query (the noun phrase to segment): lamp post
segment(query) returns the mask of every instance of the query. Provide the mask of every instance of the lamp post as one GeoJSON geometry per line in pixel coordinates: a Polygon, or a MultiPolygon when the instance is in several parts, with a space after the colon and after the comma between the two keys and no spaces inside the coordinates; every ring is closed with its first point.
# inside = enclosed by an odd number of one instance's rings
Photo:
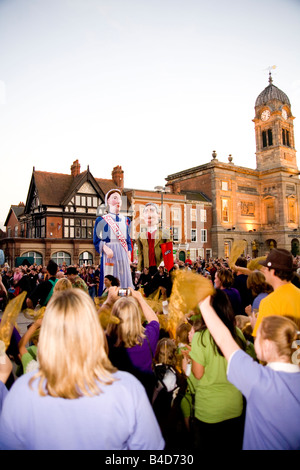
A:
{"type": "Polygon", "coordinates": [[[163,230],[163,194],[166,193],[170,192],[169,188],[162,186],[155,186],[154,190],[160,193],[161,193],[161,230],[163,230]]]}

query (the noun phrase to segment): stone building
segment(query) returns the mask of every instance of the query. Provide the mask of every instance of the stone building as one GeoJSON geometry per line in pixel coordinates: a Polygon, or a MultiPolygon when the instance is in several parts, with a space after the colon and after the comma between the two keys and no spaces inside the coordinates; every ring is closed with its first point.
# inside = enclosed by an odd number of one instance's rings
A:
{"type": "Polygon", "coordinates": [[[268,86],[258,96],[255,103],[254,123],[256,144],[256,169],[235,166],[230,155],[227,163],[219,163],[215,150],[212,155],[212,160],[208,163],[169,175],[166,180],[171,190],[180,194],[187,190],[205,193],[212,202],[212,219],[211,232],[213,257],[229,256],[233,241],[243,239],[248,243],[244,254],[254,257],[263,255],[274,247],[289,249],[295,255],[299,253],[299,234],[300,216],[299,212],[300,194],[299,170],[297,166],[294,136],[294,120],[289,99],[286,94],[274,85],[270,73],[268,86]]]}

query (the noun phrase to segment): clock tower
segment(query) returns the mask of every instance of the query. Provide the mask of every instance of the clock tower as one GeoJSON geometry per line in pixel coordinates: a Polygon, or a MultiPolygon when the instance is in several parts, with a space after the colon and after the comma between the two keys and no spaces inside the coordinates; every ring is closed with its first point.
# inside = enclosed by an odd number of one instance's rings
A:
{"type": "Polygon", "coordinates": [[[297,170],[296,154],[294,138],[294,129],[293,122],[294,118],[291,111],[291,105],[288,96],[273,84],[272,76],[270,71],[269,76],[269,84],[258,96],[255,103],[255,117],[253,121],[255,124],[256,150],[256,160],[257,170],[263,171],[280,167],[283,167],[297,170]]]}

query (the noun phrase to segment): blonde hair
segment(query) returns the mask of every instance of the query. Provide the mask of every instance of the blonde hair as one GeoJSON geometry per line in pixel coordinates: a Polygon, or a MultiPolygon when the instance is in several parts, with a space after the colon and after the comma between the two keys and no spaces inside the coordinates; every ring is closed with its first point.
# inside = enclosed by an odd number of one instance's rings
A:
{"type": "Polygon", "coordinates": [[[269,316],[263,318],[260,327],[260,333],[262,339],[267,339],[274,342],[276,346],[277,352],[280,356],[284,357],[291,358],[293,351],[292,343],[297,339],[297,327],[296,323],[289,318],[284,316],[269,316]]]}
{"type": "Polygon", "coordinates": [[[66,278],[60,278],[56,283],[54,287],[54,292],[65,290],[71,288],[72,288],[72,284],[70,280],[66,278]]]}
{"type": "Polygon", "coordinates": [[[145,337],[144,333],[145,329],[142,325],[142,318],[140,309],[135,299],[131,297],[124,297],[117,300],[114,304],[112,310],[112,315],[116,317],[121,321],[117,324],[110,324],[107,329],[107,334],[110,336],[115,338],[115,345],[118,346],[122,345],[126,348],[130,348],[138,344],[142,344],[145,337]]]}
{"type": "Polygon", "coordinates": [[[36,379],[39,379],[38,388],[39,394],[43,396],[48,394],[55,397],[74,399],[84,395],[91,396],[101,393],[99,381],[105,384],[111,384],[114,380],[111,374],[115,371],[105,352],[105,336],[99,321],[94,303],[88,294],[79,289],[69,289],[54,293],[47,306],[40,333],[38,349],[39,372],[31,379],[30,383],[36,379]]]}
{"type": "Polygon", "coordinates": [[[168,338],[163,338],[158,342],[155,354],[155,359],[156,363],[160,363],[165,364],[172,366],[176,369],[177,361],[177,347],[175,342],[174,339],[168,338]]]}

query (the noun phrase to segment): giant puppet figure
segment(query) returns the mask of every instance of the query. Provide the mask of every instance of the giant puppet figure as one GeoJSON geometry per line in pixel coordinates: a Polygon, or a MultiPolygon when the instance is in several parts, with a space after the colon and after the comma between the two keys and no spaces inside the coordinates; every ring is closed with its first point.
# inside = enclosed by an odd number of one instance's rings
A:
{"type": "Polygon", "coordinates": [[[101,256],[99,288],[98,294],[101,295],[104,289],[104,278],[108,273],[119,279],[121,288],[133,287],[131,271],[130,265],[131,253],[132,248],[130,234],[130,219],[121,215],[120,211],[122,203],[121,192],[119,189],[112,189],[105,195],[105,204],[109,212],[105,215],[97,217],[95,224],[93,242],[96,250],[101,256]]]}
{"type": "Polygon", "coordinates": [[[143,215],[147,228],[147,232],[141,232],[137,238],[138,254],[138,261],[137,270],[142,271],[145,267],[149,268],[150,275],[153,276],[157,271],[158,267],[164,259],[161,245],[170,242],[170,230],[162,230],[158,228],[159,216],[158,207],[153,203],[147,203],[143,211],[143,215]]]}

